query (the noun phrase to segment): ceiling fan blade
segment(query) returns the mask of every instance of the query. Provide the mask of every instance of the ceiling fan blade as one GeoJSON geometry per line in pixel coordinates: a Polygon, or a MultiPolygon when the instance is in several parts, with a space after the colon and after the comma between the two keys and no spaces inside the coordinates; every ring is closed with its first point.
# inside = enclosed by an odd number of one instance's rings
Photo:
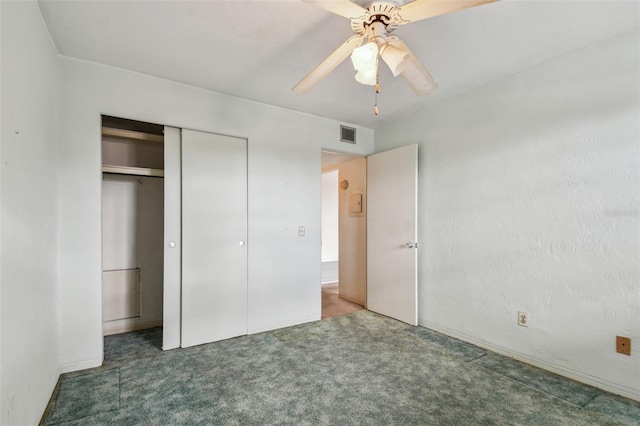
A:
{"type": "Polygon", "coordinates": [[[402,62],[397,68],[397,70],[414,92],[419,95],[426,95],[438,88],[438,85],[428,71],[420,62],[401,39],[395,36],[388,37],[388,44],[407,54],[402,62]]]}
{"type": "Polygon", "coordinates": [[[394,77],[395,77],[402,73],[405,64],[405,60],[407,56],[410,52],[402,49],[401,47],[395,46],[388,42],[382,47],[380,52],[380,56],[388,66],[391,70],[394,77]]]}
{"type": "Polygon", "coordinates": [[[346,42],[341,45],[303,79],[291,90],[295,93],[302,94],[307,93],[351,54],[354,48],[360,45],[365,36],[356,35],[349,38],[346,42]]]}
{"type": "Polygon", "coordinates": [[[453,12],[493,2],[498,0],[415,0],[400,7],[399,15],[404,21],[413,22],[453,12]]]}
{"type": "Polygon", "coordinates": [[[359,17],[365,14],[366,10],[360,6],[347,0],[302,0],[318,7],[349,19],[359,17]]]}

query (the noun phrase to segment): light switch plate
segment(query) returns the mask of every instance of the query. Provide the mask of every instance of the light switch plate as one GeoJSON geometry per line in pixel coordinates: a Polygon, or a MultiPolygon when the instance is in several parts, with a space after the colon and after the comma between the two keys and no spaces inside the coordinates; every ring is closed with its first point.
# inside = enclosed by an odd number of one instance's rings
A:
{"type": "Polygon", "coordinates": [[[298,234],[300,237],[304,237],[306,234],[306,230],[304,226],[299,226],[298,233],[298,234]]]}
{"type": "Polygon", "coordinates": [[[362,194],[358,193],[354,193],[356,194],[351,194],[349,207],[351,213],[361,213],[362,211],[362,194]]]}
{"type": "Polygon", "coordinates": [[[364,207],[363,192],[354,192],[349,195],[349,217],[364,217],[364,207]]]}

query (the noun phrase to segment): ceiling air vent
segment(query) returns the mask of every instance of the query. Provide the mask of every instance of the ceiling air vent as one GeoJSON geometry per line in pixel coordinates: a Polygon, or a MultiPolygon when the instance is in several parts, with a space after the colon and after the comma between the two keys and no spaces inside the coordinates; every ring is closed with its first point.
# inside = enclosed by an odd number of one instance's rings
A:
{"type": "Polygon", "coordinates": [[[340,141],[342,142],[354,144],[356,143],[356,129],[354,128],[349,127],[341,125],[340,126],[340,141]]]}

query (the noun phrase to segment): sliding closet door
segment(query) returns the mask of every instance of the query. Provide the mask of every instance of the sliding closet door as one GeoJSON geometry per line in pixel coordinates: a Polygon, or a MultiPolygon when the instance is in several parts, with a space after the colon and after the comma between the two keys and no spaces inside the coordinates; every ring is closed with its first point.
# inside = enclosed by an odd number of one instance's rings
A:
{"type": "Polygon", "coordinates": [[[243,139],[182,129],[182,348],[247,334],[247,141],[243,139]]]}
{"type": "Polygon", "coordinates": [[[163,350],[180,347],[181,319],[181,175],[180,171],[181,163],[180,157],[181,153],[180,128],[164,127],[164,255],[163,278],[163,350]]]}

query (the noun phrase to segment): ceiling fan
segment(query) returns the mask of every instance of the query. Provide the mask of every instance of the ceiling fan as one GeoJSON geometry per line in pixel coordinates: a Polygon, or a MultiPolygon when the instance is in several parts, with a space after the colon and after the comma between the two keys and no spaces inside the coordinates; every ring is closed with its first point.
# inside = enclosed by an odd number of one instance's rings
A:
{"type": "MultiPolygon", "coordinates": [[[[379,92],[378,75],[378,60],[379,56],[388,65],[394,77],[400,74],[417,95],[426,95],[438,87],[437,83],[400,38],[391,34],[399,26],[440,15],[489,3],[498,0],[417,0],[401,5],[402,1],[373,1],[366,8],[346,0],[302,0],[351,20],[351,28],[356,33],[340,46],[295,86],[291,91],[301,94],[308,92],[350,55],[356,72],[355,79],[362,84],[376,85],[376,93],[379,92]]],[[[377,114],[377,105],[374,112],[377,114]]]]}

